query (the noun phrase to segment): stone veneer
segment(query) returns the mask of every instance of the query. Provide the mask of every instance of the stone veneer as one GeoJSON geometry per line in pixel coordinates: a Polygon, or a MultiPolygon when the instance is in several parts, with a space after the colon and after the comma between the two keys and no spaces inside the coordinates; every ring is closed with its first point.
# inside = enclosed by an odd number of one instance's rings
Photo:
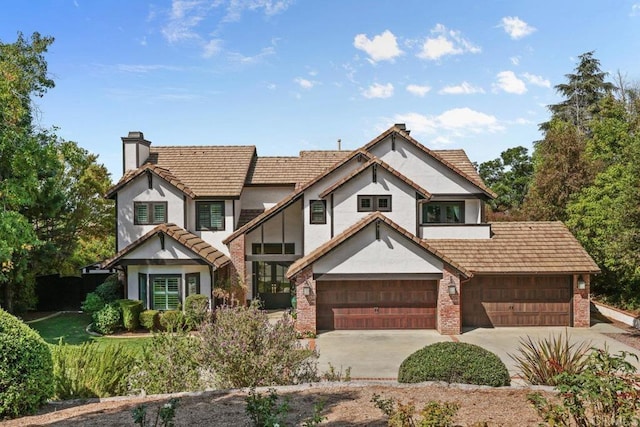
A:
{"type": "Polygon", "coordinates": [[[580,275],[573,275],[572,281],[573,285],[573,296],[572,300],[573,310],[573,327],[590,327],[590,275],[586,274],[581,274],[586,283],[585,289],[578,289],[578,279],[580,275]]]}
{"type": "Polygon", "coordinates": [[[457,335],[461,333],[460,291],[460,280],[457,272],[450,266],[445,264],[443,270],[443,277],[438,283],[437,315],[436,326],[439,333],[445,335],[457,335]],[[456,287],[456,292],[453,296],[449,294],[449,286],[452,282],[456,287]]]}
{"type": "Polygon", "coordinates": [[[229,243],[230,258],[231,262],[230,273],[230,278],[233,284],[237,284],[239,280],[244,280],[246,285],[250,285],[250,282],[246,272],[245,253],[245,235],[240,235],[229,243]]]}
{"type": "Polygon", "coordinates": [[[295,325],[297,331],[302,332],[308,332],[317,333],[316,326],[316,282],[313,278],[313,271],[311,265],[296,275],[295,280],[297,307],[297,315],[295,325]],[[309,295],[304,295],[304,289],[307,285],[310,289],[309,295]]]}

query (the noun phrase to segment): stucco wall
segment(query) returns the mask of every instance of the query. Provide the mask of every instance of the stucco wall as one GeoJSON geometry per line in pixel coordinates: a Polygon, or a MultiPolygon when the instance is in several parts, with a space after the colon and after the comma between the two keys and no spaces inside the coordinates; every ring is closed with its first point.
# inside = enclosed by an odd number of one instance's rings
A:
{"type": "Polygon", "coordinates": [[[258,187],[244,187],[240,200],[241,209],[268,209],[290,194],[294,190],[294,186],[286,187],[271,187],[262,186],[258,187]]]}
{"type": "Polygon", "coordinates": [[[301,200],[294,203],[246,235],[246,248],[245,246],[246,255],[251,255],[252,247],[253,243],[295,243],[295,254],[302,255],[303,246],[302,243],[302,202],[301,200]]]}
{"type": "Polygon", "coordinates": [[[439,225],[421,226],[421,238],[428,239],[490,239],[491,228],[489,224],[482,224],[480,225],[471,225],[467,226],[463,225],[439,225]]]}

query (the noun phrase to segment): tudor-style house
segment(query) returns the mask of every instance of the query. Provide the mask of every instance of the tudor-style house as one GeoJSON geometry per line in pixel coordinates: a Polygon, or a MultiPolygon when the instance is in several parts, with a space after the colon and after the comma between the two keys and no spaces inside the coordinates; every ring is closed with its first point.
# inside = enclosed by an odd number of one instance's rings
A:
{"type": "Polygon", "coordinates": [[[154,146],[138,131],[123,138],[123,177],[106,194],[117,202],[117,252],[102,266],[119,268],[125,273],[127,298],[142,300],[146,307],[162,310],[177,308],[189,294],[212,295],[213,288],[226,280],[243,280],[248,289],[248,299],[260,299],[266,309],[290,308],[293,295],[297,301],[296,327],[300,330],[434,328],[444,334],[459,334],[464,327],[522,326],[589,326],[589,281],[599,268],[561,222],[520,222],[486,223],[483,205],[496,195],[484,184],[463,150],[431,150],[414,139],[403,124],[396,124],[356,151],[301,151],[297,157],[258,157],[255,146],[154,146]]]}

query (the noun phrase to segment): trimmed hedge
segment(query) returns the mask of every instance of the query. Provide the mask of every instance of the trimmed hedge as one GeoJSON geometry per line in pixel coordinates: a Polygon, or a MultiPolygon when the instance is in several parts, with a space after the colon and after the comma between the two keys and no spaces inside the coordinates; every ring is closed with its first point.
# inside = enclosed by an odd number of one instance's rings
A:
{"type": "Polygon", "coordinates": [[[118,328],[122,326],[122,318],[118,303],[112,303],[106,305],[99,311],[93,314],[93,328],[95,331],[104,335],[113,334],[118,328]]]}
{"type": "Polygon", "coordinates": [[[160,312],[157,310],[145,310],[140,313],[139,318],[140,325],[144,328],[150,331],[157,331],[161,328],[160,321],[160,312]]]}
{"type": "Polygon", "coordinates": [[[160,313],[160,324],[166,331],[173,332],[184,330],[186,326],[186,320],[185,316],[183,312],[179,310],[168,310],[160,313]]]}
{"type": "Polygon", "coordinates": [[[0,420],[6,417],[17,417],[34,412],[52,396],[54,392],[53,367],[50,349],[38,333],[15,317],[0,308],[0,420]]]}
{"type": "Polygon", "coordinates": [[[510,385],[510,377],[506,367],[497,355],[476,345],[458,342],[440,342],[425,347],[412,354],[403,361],[399,369],[398,382],[403,383],[415,383],[427,381],[442,381],[450,383],[459,383],[494,386],[494,387],[510,385]]]}
{"type": "Polygon", "coordinates": [[[124,327],[129,331],[134,331],[140,328],[140,322],[139,318],[141,313],[143,310],[143,303],[139,300],[134,300],[124,299],[122,300],[118,300],[119,305],[122,315],[122,319],[124,327]]]}

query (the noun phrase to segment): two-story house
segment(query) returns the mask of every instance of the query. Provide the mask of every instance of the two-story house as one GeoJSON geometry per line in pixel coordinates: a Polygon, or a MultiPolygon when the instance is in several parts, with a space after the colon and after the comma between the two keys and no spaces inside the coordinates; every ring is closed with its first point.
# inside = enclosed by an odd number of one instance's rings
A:
{"type": "Polygon", "coordinates": [[[496,195],[484,184],[463,150],[430,150],[411,137],[405,126],[399,123],[355,151],[303,151],[296,157],[258,157],[255,146],[184,146],[154,147],[137,131],[123,138],[124,176],[107,194],[117,202],[117,253],[103,265],[121,268],[125,273],[128,298],[144,300],[145,306],[162,310],[174,308],[193,292],[211,296],[213,287],[222,280],[242,280],[248,285],[249,297],[262,300],[266,309],[288,307],[294,294],[297,300],[297,326],[298,330],[434,328],[444,334],[458,334],[465,327],[548,325],[589,326],[589,280],[600,269],[561,222],[485,222],[484,203],[496,195]]]}

